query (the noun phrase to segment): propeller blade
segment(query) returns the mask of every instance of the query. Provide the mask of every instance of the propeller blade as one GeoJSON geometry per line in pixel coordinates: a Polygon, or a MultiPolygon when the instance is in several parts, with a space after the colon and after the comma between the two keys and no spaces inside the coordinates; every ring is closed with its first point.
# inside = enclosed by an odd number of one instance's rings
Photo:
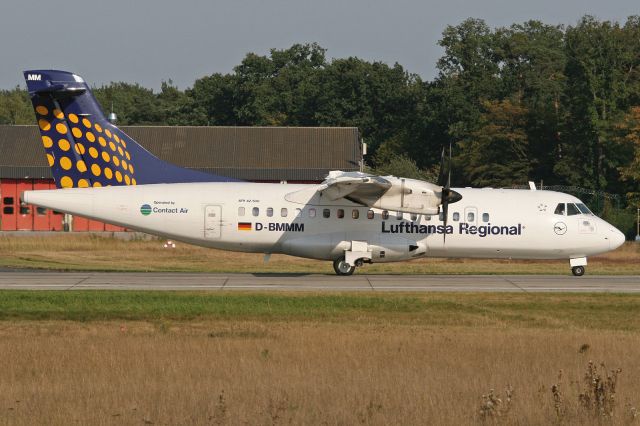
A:
{"type": "Polygon", "coordinates": [[[442,149],[441,156],[440,168],[437,183],[440,186],[444,186],[445,170],[445,148],[443,145],[442,149]]]}
{"type": "Polygon", "coordinates": [[[449,189],[451,185],[451,178],[452,158],[452,147],[451,142],[450,140],[449,147],[449,156],[448,167],[448,171],[447,186],[446,184],[447,189],[449,189]]]}

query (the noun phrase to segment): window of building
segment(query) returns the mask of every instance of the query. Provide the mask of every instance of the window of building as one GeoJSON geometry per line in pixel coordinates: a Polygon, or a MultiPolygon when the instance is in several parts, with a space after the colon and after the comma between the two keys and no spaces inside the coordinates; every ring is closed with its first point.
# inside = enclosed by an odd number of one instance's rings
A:
{"type": "Polygon", "coordinates": [[[258,216],[259,214],[259,208],[257,207],[253,207],[252,211],[252,215],[254,216],[258,216]]]}
{"type": "Polygon", "coordinates": [[[5,206],[3,209],[3,214],[7,214],[10,215],[14,214],[14,208],[11,206],[5,206]]]}
{"type": "Polygon", "coordinates": [[[559,203],[556,208],[554,212],[555,214],[560,215],[565,215],[565,204],[563,203],[559,203]]]}
{"type": "Polygon", "coordinates": [[[310,208],[308,212],[310,218],[315,218],[316,216],[316,209],[314,208],[310,208]]]}
{"type": "Polygon", "coordinates": [[[324,210],[323,208],[323,217],[325,218],[329,218],[330,216],[330,209],[325,208],[324,210]]]}
{"type": "Polygon", "coordinates": [[[47,209],[43,207],[37,207],[36,210],[37,215],[41,216],[45,216],[46,215],[46,211],[47,209]]]}
{"type": "Polygon", "coordinates": [[[382,219],[384,220],[388,220],[389,218],[389,212],[387,210],[383,210],[382,215],[382,219]]]}
{"type": "Polygon", "coordinates": [[[414,213],[413,213],[410,215],[411,221],[415,221],[414,222],[418,220],[418,215],[414,213]]]}
{"type": "Polygon", "coordinates": [[[482,216],[482,221],[486,223],[489,222],[490,218],[490,217],[489,213],[483,213],[482,216]]]}
{"type": "Polygon", "coordinates": [[[338,209],[337,212],[337,217],[340,219],[344,218],[344,210],[342,209],[338,209]]]}
{"type": "Polygon", "coordinates": [[[475,216],[474,212],[468,212],[467,215],[467,222],[474,222],[475,220],[475,216]]]}
{"type": "Polygon", "coordinates": [[[403,218],[403,213],[399,211],[397,212],[396,213],[396,219],[398,220],[402,220],[403,218]]]}
{"type": "Polygon", "coordinates": [[[269,207],[266,209],[266,213],[267,217],[272,217],[274,213],[274,212],[273,208],[269,207]]]}
{"type": "Polygon", "coordinates": [[[288,209],[286,208],[281,208],[281,217],[287,217],[288,215],[288,209]]]}
{"type": "Polygon", "coordinates": [[[14,203],[14,198],[12,197],[4,197],[3,202],[6,206],[8,204],[13,205],[14,203]]]}
{"type": "Polygon", "coordinates": [[[567,203],[567,215],[569,216],[576,215],[580,214],[580,212],[574,203],[567,203]]]}
{"type": "Polygon", "coordinates": [[[238,210],[238,216],[244,216],[245,214],[245,207],[239,207],[238,210]]]}
{"type": "Polygon", "coordinates": [[[352,212],[352,219],[359,219],[359,210],[357,209],[353,209],[352,212]]]}
{"type": "Polygon", "coordinates": [[[454,212],[453,215],[453,221],[459,221],[460,217],[460,216],[459,212],[454,212]]]}
{"type": "Polygon", "coordinates": [[[367,211],[367,219],[374,219],[375,215],[373,209],[372,211],[371,209],[367,211]]]}

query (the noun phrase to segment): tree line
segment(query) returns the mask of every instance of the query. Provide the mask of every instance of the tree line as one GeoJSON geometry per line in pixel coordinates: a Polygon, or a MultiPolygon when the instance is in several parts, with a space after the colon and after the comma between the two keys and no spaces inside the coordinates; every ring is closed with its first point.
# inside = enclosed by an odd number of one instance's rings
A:
{"type": "MultiPolygon", "coordinates": [[[[446,26],[438,43],[445,50],[437,65],[437,77],[428,82],[400,66],[351,57],[327,59],[325,49],[316,44],[296,44],[286,49],[272,49],[268,55],[249,54],[228,74],[217,73],[197,79],[191,88],[180,90],[168,81],[156,92],[136,84],[117,82],[95,88],[96,97],[108,112],[112,104],[122,125],[271,126],[357,126],[369,147],[368,164],[376,170],[392,172],[396,169],[413,176],[431,178],[437,173],[442,147],[453,146],[453,184],[464,186],[509,186],[533,180],[551,185],[570,185],[625,195],[631,207],[640,202],[640,16],[631,16],[623,23],[599,20],[585,15],[575,26],[549,25],[536,21],[492,29],[481,19],[468,19],[455,26],[446,26]]],[[[33,124],[34,119],[27,95],[22,88],[0,91],[0,124],[33,124]]]]}

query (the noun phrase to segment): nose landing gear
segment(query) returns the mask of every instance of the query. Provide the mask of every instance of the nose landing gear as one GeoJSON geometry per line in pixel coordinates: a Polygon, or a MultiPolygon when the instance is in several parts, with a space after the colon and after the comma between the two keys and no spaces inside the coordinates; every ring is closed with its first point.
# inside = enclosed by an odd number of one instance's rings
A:
{"type": "Polygon", "coordinates": [[[585,271],[585,267],[583,266],[575,266],[573,267],[572,268],[572,274],[575,276],[580,276],[584,275],[585,271]]]}
{"type": "Polygon", "coordinates": [[[587,264],[587,258],[585,257],[582,257],[578,258],[571,258],[570,260],[570,264],[573,276],[583,276],[585,272],[585,268],[587,264]]]}

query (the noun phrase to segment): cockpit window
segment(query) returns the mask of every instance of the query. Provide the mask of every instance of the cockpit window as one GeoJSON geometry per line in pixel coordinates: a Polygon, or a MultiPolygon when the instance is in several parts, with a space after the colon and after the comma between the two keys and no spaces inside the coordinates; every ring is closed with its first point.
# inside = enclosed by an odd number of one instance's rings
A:
{"type": "Polygon", "coordinates": [[[569,216],[576,215],[580,214],[580,212],[574,203],[567,203],[567,215],[569,216]]]}
{"type": "Polygon", "coordinates": [[[593,215],[593,214],[585,204],[581,203],[577,203],[576,205],[580,212],[584,214],[593,215]]]}
{"type": "Polygon", "coordinates": [[[554,213],[558,215],[564,215],[565,213],[565,204],[563,203],[559,203],[556,208],[554,213]]]}

